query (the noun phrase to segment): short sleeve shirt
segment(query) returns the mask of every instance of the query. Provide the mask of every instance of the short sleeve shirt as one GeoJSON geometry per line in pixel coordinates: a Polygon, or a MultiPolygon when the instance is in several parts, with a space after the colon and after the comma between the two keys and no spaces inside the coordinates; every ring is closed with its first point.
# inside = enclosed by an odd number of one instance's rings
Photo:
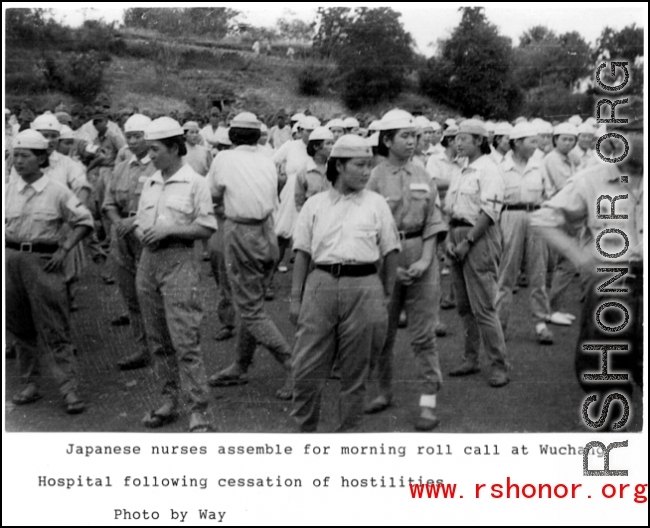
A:
{"type": "Polygon", "coordinates": [[[373,192],[366,190],[344,195],[335,189],[315,195],[306,202],[299,215],[294,233],[294,251],[299,250],[308,253],[316,264],[361,264],[374,263],[392,251],[400,249],[398,234],[389,208],[384,198],[373,192]]]}
{"type": "MultiPolygon", "coordinates": [[[[624,184],[620,182],[621,173],[617,166],[602,164],[578,173],[568,180],[565,186],[539,210],[532,214],[531,224],[543,227],[565,227],[569,232],[581,232],[578,243],[585,251],[589,251],[599,260],[605,260],[597,251],[595,240],[605,229],[617,229],[625,233],[629,242],[629,249],[618,258],[607,257],[609,262],[637,260],[643,260],[643,200],[642,181],[639,186],[633,183],[635,178],[629,177],[629,184],[624,184]],[[598,218],[596,208],[601,196],[614,197],[627,194],[627,199],[620,198],[615,201],[615,215],[627,215],[628,219],[606,219],[598,218]]],[[[619,253],[625,247],[621,234],[609,233],[603,235],[599,243],[602,250],[613,255],[619,253]]],[[[611,215],[611,200],[607,198],[600,201],[601,215],[611,215]]]]}
{"type": "Polygon", "coordinates": [[[219,152],[212,163],[207,179],[212,196],[216,198],[223,196],[226,217],[234,219],[263,220],[277,210],[278,204],[277,186],[278,182],[276,169],[271,159],[256,147],[242,145],[231,150],[219,152]]]}
{"type": "Polygon", "coordinates": [[[202,176],[206,176],[210,168],[212,160],[212,156],[211,152],[207,147],[200,145],[190,145],[189,143],[186,145],[187,149],[187,155],[183,157],[184,162],[189,164],[193,168],[195,172],[202,176]]]}
{"type": "Polygon", "coordinates": [[[508,205],[516,205],[520,204],[533,205],[539,205],[552,194],[552,186],[546,177],[546,173],[541,169],[540,162],[531,157],[522,171],[516,164],[512,156],[508,156],[500,166],[502,172],[504,183],[504,203],[508,205]]]}
{"type": "Polygon", "coordinates": [[[306,167],[297,174],[295,189],[295,199],[296,207],[299,211],[306,200],[314,195],[332,188],[332,185],[326,177],[325,170],[321,171],[311,158],[307,163],[306,167]]]}
{"type": "Polygon", "coordinates": [[[575,166],[569,155],[560,153],[557,149],[548,153],[544,159],[541,166],[546,178],[552,186],[553,190],[551,196],[563,188],[568,180],[576,171],[575,166]]]}
{"type": "Polygon", "coordinates": [[[311,158],[308,156],[305,143],[299,139],[284,144],[273,156],[273,161],[287,176],[296,174],[303,169],[311,158]]]}
{"type": "Polygon", "coordinates": [[[291,140],[291,128],[286,125],[281,129],[277,125],[272,127],[269,133],[269,141],[275,150],[277,149],[285,143],[291,140]]]}
{"type": "Polygon", "coordinates": [[[441,152],[433,153],[429,158],[426,167],[428,173],[439,190],[441,201],[445,197],[448,188],[453,178],[460,173],[461,168],[459,164],[458,159],[450,160],[444,150],[441,152]],[[445,191],[440,190],[441,186],[445,191]]]}
{"type": "Polygon", "coordinates": [[[447,225],[442,216],[437,195],[437,188],[431,183],[431,179],[426,170],[410,162],[401,167],[394,166],[385,161],[374,168],[367,186],[368,190],[376,192],[384,197],[389,206],[398,230],[407,233],[423,231],[422,239],[426,239],[440,232],[447,231],[447,225]]]}
{"type": "Polygon", "coordinates": [[[481,211],[484,211],[497,225],[503,204],[504,194],[504,185],[502,176],[499,169],[489,156],[483,155],[471,163],[465,157],[458,177],[453,179],[446,195],[444,208],[446,213],[453,219],[466,221],[474,226],[477,222],[481,211]]]}
{"type": "Polygon", "coordinates": [[[185,164],[165,182],[158,170],[145,182],[140,199],[135,224],[139,231],[157,225],[170,225],[187,226],[195,224],[216,231],[217,225],[209,189],[205,178],[195,173],[189,165],[185,164]]]}
{"type": "MultiPolygon", "coordinates": [[[[56,182],[67,187],[77,194],[84,189],[90,190],[91,186],[88,181],[84,165],[77,161],[54,150],[49,156],[49,166],[43,170],[44,175],[56,182]]],[[[22,179],[12,166],[10,177],[10,181],[22,181],[22,179]]]]}
{"type": "Polygon", "coordinates": [[[577,171],[586,169],[593,166],[598,164],[599,160],[596,151],[591,149],[584,151],[580,146],[576,145],[573,150],[568,154],[575,166],[577,171]]]}
{"type": "Polygon", "coordinates": [[[93,227],[94,223],[90,211],[84,206],[70,189],[46,177],[42,177],[29,186],[22,178],[8,183],[5,196],[5,236],[8,241],[20,243],[28,242],[58,244],[64,234],[63,228],[66,223],[73,228],[79,226],[93,227]]]}
{"type": "Polygon", "coordinates": [[[130,159],[123,162],[115,167],[106,193],[103,205],[103,209],[113,208],[123,215],[137,212],[140,198],[143,189],[146,182],[153,174],[156,170],[148,155],[140,160],[134,155],[130,159]]]}

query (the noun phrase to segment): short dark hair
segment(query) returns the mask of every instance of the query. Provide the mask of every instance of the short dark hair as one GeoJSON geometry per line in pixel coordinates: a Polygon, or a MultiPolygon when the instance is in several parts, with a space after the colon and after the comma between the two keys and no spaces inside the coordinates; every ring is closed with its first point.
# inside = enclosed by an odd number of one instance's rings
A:
{"type": "Polygon", "coordinates": [[[395,136],[399,129],[392,129],[390,130],[384,130],[380,131],[380,134],[378,140],[378,154],[384,157],[388,157],[389,153],[389,148],[384,144],[384,139],[393,140],[395,136]]]}
{"type": "Polygon", "coordinates": [[[503,136],[504,135],[495,135],[493,138],[492,146],[496,149],[503,136]]]}
{"type": "Polygon", "coordinates": [[[489,155],[492,152],[489,143],[487,136],[475,135],[474,133],[473,136],[474,137],[478,139],[481,139],[480,148],[481,154],[485,155],[489,155]]]}
{"type": "Polygon", "coordinates": [[[509,145],[511,150],[514,151],[515,141],[514,139],[510,139],[509,141],[509,145]]]}
{"type": "MultiPolygon", "coordinates": [[[[556,147],[556,141],[560,134],[554,134],[552,138],[552,143],[553,147],[556,147]]],[[[577,136],[574,137],[575,140],[574,145],[577,143],[577,136]]]]}
{"type": "Polygon", "coordinates": [[[261,132],[260,129],[247,128],[231,127],[228,132],[229,138],[233,145],[234,146],[244,145],[253,146],[257,144],[261,136],[261,132]]]}
{"type": "Polygon", "coordinates": [[[159,140],[168,150],[172,150],[174,146],[177,146],[179,158],[187,154],[187,149],[184,136],[175,136],[167,138],[163,138],[159,140]]]}
{"type": "Polygon", "coordinates": [[[307,145],[307,154],[311,157],[313,158],[317,151],[321,149],[324,143],[324,140],[310,140],[307,145]]]}
{"type": "Polygon", "coordinates": [[[440,142],[441,145],[445,148],[447,148],[449,145],[450,141],[454,140],[455,138],[455,136],[443,136],[440,142]]]}
{"type": "Polygon", "coordinates": [[[327,162],[326,177],[328,181],[329,181],[334,185],[337,180],[339,175],[338,170],[336,166],[337,162],[339,161],[345,164],[353,158],[334,158],[330,157],[327,162]]]}
{"type": "Polygon", "coordinates": [[[39,163],[39,167],[43,169],[49,167],[49,156],[46,149],[30,149],[34,155],[38,157],[42,156],[43,158],[41,162],[39,163]]]}

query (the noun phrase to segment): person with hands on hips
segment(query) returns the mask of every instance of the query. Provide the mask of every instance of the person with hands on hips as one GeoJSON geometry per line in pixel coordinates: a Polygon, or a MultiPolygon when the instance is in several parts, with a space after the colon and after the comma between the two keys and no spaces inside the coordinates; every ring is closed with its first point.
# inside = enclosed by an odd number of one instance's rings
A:
{"type": "Polygon", "coordinates": [[[295,261],[292,285],[290,318],[298,326],[293,356],[294,389],[292,414],[303,432],[316,432],[319,421],[321,394],[335,362],[341,378],[338,431],[358,430],[362,422],[365,390],[373,344],[384,340],[387,318],[386,305],[394,287],[398,253],[400,246],[397,231],[385,198],[365,189],[370,173],[373,152],[364,139],[354,135],[344,135],[335,143],[328,161],[327,176],[334,188],[315,195],[306,201],[299,215],[294,234],[295,261]]]}
{"type": "Polygon", "coordinates": [[[437,239],[446,233],[447,225],[442,216],[437,191],[424,167],[412,161],[416,140],[417,127],[414,118],[407,112],[396,109],[388,112],[379,122],[379,154],[384,156],[385,160],[373,169],[367,188],[383,196],[391,210],[402,244],[397,270],[397,282],[388,306],[389,311],[387,338],[381,350],[376,350],[373,359],[377,366],[381,394],[366,407],[366,413],[380,412],[392,404],[393,354],[400,312],[406,308],[413,349],[421,382],[420,415],[415,424],[416,430],[427,431],[438,427],[439,421],[435,413],[436,396],[442,386],[442,377],[436,345],[436,307],[440,300],[440,284],[438,278],[436,253],[437,239]]]}
{"type": "Polygon", "coordinates": [[[501,253],[501,236],[498,225],[504,198],[504,183],[499,169],[489,156],[490,150],[487,140],[487,131],[483,122],[474,118],[461,122],[456,138],[458,155],[465,158],[459,175],[451,181],[446,197],[444,207],[450,219],[446,251],[451,258],[451,268],[459,314],[462,318],[465,330],[465,351],[462,363],[448,374],[452,376],[464,376],[479,372],[479,351],[482,340],[491,365],[490,386],[501,387],[509,383],[504,336],[497,314],[495,304],[498,283],[497,279],[499,260],[501,253]]]}
{"type": "Polygon", "coordinates": [[[217,228],[210,192],[206,180],[195,172],[188,164],[183,164],[182,158],[186,153],[184,132],[179,123],[168,117],[162,117],[153,121],[144,131],[149,147],[149,156],[157,170],[144,184],[135,221],[135,232],[143,246],[136,277],[136,287],[147,339],[157,376],[163,383],[163,405],[144,416],[143,425],[152,428],[160,427],[177,419],[180,393],[186,393],[190,411],[189,430],[193,432],[206,432],[212,429],[207,413],[208,397],[207,379],[200,344],[200,328],[203,312],[201,303],[199,265],[194,248],[194,240],[209,238],[217,228]]]}
{"type": "Polygon", "coordinates": [[[12,398],[15,405],[34,403],[42,397],[38,388],[40,378],[39,355],[47,353],[52,355],[51,369],[65,402],[65,412],[72,414],[84,412],[85,405],[78,393],[75,350],[70,333],[70,307],[65,282],[64,263],[71,250],[92,231],[93,221],[90,212],[67,187],[45,176],[43,171],[48,165],[48,140],[36,130],[25,130],[16,136],[12,144],[14,167],[19,177],[7,185],[5,200],[5,241],[6,303],[7,330],[14,336],[18,355],[20,375],[26,387],[12,398]]]}

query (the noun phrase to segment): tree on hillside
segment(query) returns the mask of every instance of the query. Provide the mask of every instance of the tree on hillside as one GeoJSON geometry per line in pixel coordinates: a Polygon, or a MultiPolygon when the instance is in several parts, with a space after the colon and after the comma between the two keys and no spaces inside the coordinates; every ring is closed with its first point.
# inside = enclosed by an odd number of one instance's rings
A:
{"type": "MultiPolygon", "coordinates": [[[[628,69],[633,79],[625,89],[627,93],[643,94],[643,65],[644,41],[643,28],[633,25],[627,26],[618,32],[609,27],[605,27],[598,40],[592,56],[595,65],[610,60],[625,61],[629,62],[628,69]]],[[[617,69],[617,77],[616,82],[606,79],[607,69],[601,72],[602,81],[612,85],[622,82],[623,70],[617,69]]]]}
{"type": "Polygon", "coordinates": [[[373,104],[383,99],[391,99],[400,93],[404,86],[406,76],[414,61],[413,40],[411,36],[404,28],[400,19],[401,15],[389,7],[371,8],[360,7],[352,11],[348,8],[319,8],[317,22],[318,30],[313,42],[314,51],[324,57],[332,58],[337,61],[343,85],[343,96],[347,105],[354,109],[366,104],[373,104]]]}
{"type": "Polygon", "coordinates": [[[499,34],[496,26],[488,21],[481,7],[461,7],[462,17],[459,27],[455,28],[450,38],[440,42],[440,54],[428,60],[426,68],[421,72],[421,89],[425,95],[458,109],[465,115],[477,114],[491,118],[505,118],[516,112],[520,99],[520,92],[513,81],[513,57],[510,39],[499,34]]]}
{"type": "Polygon", "coordinates": [[[298,19],[289,19],[282,17],[278,19],[276,24],[278,33],[281,38],[287,38],[285,39],[307,42],[311,41],[313,37],[313,28],[314,24],[298,19]]]}
{"type": "Polygon", "coordinates": [[[175,36],[190,35],[206,35],[217,39],[225,36],[230,28],[233,20],[240,12],[230,8],[221,7],[199,8],[130,8],[125,10],[123,20],[126,27],[149,29],[156,30],[163,34],[175,36]]]}

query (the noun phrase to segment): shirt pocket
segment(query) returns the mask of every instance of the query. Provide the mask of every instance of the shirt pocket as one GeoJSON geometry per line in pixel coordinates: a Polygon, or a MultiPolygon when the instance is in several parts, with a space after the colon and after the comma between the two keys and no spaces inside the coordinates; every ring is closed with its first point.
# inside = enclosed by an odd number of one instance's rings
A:
{"type": "Polygon", "coordinates": [[[58,238],[60,229],[62,225],[63,220],[59,212],[53,209],[45,208],[41,210],[33,212],[32,215],[33,228],[29,234],[29,239],[51,239],[58,238]]]}
{"type": "Polygon", "coordinates": [[[378,247],[378,239],[379,227],[373,224],[358,224],[350,228],[351,235],[354,241],[354,246],[358,247],[360,251],[360,255],[374,254],[378,247]]]}
{"type": "Polygon", "coordinates": [[[171,216],[173,222],[179,225],[189,225],[193,219],[194,208],[190,197],[178,196],[171,196],[167,198],[165,205],[171,216]]]}

